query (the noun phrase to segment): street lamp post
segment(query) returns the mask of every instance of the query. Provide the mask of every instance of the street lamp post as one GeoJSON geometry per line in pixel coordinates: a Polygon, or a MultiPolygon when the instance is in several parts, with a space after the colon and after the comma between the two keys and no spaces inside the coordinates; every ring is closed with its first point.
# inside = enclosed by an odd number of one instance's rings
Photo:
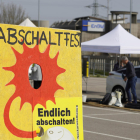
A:
{"type": "Polygon", "coordinates": [[[40,27],[40,0],[38,0],[38,27],[40,27]]]}
{"type": "Polygon", "coordinates": [[[131,34],[131,30],[132,18],[132,0],[130,0],[130,32],[131,34]]]}
{"type": "MultiPolygon", "coordinates": [[[[132,20],[132,0],[130,0],[130,34],[131,32],[132,20]]],[[[129,54],[129,57],[131,57],[131,54],[129,54]]]]}

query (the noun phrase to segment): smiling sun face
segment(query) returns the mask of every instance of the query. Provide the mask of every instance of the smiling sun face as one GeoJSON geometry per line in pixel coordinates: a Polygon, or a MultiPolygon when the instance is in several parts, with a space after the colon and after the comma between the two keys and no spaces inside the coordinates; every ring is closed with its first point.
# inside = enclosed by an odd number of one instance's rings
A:
{"type": "Polygon", "coordinates": [[[23,50],[24,50],[22,54],[18,53],[13,47],[12,49],[15,55],[16,59],[16,64],[14,65],[15,66],[3,68],[6,70],[12,71],[15,75],[13,79],[6,85],[14,84],[16,89],[15,88],[15,93],[11,96],[5,107],[4,114],[5,118],[4,116],[5,123],[10,132],[15,135],[19,137],[24,137],[28,138],[32,137],[32,132],[28,132],[20,130],[14,127],[10,121],[9,114],[10,107],[12,102],[16,97],[20,97],[21,99],[20,110],[26,101],[32,105],[32,111],[33,111],[36,104],[40,104],[46,108],[46,101],[50,100],[54,103],[55,103],[55,99],[54,95],[57,90],[62,89],[63,91],[63,88],[57,84],[56,79],[58,75],[65,72],[65,69],[62,68],[57,65],[57,60],[59,55],[59,51],[53,59],[49,57],[50,45],[48,45],[46,50],[42,53],[39,52],[39,45],[37,45],[33,48],[28,48],[24,43],[23,46],[23,50]],[[42,72],[42,83],[40,87],[41,88],[36,89],[32,88],[29,82],[28,72],[29,66],[34,63],[40,65],[42,72]]]}

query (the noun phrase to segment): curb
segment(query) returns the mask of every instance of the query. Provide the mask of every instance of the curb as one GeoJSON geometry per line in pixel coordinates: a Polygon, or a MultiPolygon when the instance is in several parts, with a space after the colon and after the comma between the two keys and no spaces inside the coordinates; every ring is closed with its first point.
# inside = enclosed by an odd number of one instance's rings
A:
{"type": "Polygon", "coordinates": [[[129,108],[119,107],[106,105],[100,104],[96,102],[85,102],[87,103],[83,103],[83,105],[91,106],[103,108],[113,108],[121,110],[125,110],[129,111],[140,112],[140,109],[135,109],[129,108]]]}

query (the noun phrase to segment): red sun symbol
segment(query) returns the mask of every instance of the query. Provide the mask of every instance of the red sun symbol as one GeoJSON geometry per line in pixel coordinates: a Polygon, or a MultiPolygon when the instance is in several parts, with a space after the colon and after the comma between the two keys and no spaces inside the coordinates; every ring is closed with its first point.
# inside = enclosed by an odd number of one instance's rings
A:
{"type": "Polygon", "coordinates": [[[57,84],[56,79],[56,77],[60,74],[65,72],[65,69],[62,68],[57,65],[57,60],[59,55],[59,51],[53,59],[49,57],[50,45],[48,45],[48,46],[44,53],[40,53],[39,50],[39,45],[37,45],[33,48],[28,48],[24,43],[23,45],[23,53],[21,54],[18,52],[13,48],[12,49],[16,57],[16,62],[15,66],[3,68],[6,70],[12,71],[15,75],[11,82],[10,82],[6,85],[14,84],[16,88],[15,92],[10,98],[7,103],[5,107],[4,114],[4,121],[6,126],[11,133],[18,137],[25,138],[32,138],[36,136],[36,135],[35,131],[31,132],[21,130],[15,127],[11,122],[9,116],[10,107],[12,102],[16,97],[20,97],[21,99],[20,109],[22,109],[23,104],[26,102],[30,103],[32,106],[32,111],[33,111],[36,104],[40,104],[46,108],[46,101],[51,100],[55,105],[55,99],[54,95],[57,90],[62,89],[63,91],[63,88],[57,84]],[[42,72],[42,82],[41,86],[37,89],[32,88],[29,82],[28,72],[29,66],[34,63],[40,65],[42,72]]]}

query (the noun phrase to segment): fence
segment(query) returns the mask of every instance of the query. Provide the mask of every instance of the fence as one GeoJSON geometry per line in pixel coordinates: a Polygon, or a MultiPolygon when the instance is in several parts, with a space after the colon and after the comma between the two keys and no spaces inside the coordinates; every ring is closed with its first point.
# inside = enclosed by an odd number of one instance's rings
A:
{"type": "MultiPolygon", "coordinates": [[[[98,56],[88,56],[89,60],[88,58],[89,64],[89,70],[90,74],[95,75],[104,75],[104,76],[109,74],[110,71],[112,71],[116,62],[116,57],[112,57],[98,56]]],[[[138,58],[130,57],[129,59],[134,66],[136,66],[140,65],[140,58],[138,58]]]]}

